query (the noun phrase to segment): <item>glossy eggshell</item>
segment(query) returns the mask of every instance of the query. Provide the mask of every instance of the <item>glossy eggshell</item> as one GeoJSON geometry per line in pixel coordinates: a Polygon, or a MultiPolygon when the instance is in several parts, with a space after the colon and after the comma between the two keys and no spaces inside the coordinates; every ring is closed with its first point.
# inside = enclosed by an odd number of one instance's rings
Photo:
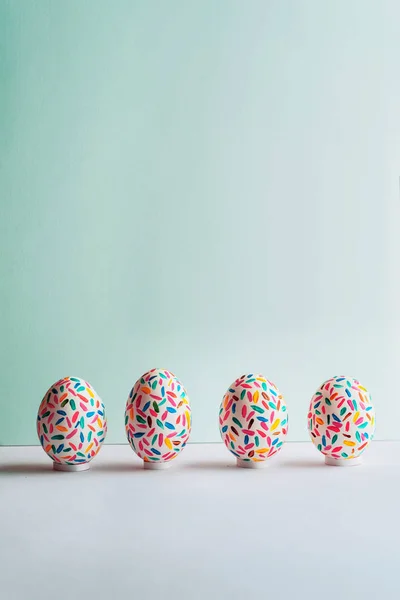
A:
{"type": "Polygon", "coordinates": [[[311,399],[308,415],[308,429],[312,442],[323,455],[336,459],[354,459],[361,455],[372,439],[375,428],[375,413],[368,390],[355,378],[344,376],[336,376],[324,382],[311,399]]]}
{"type": "Polygon", "coordinates": [[[189,438],[191,430],[191,411],[188,397],[185,388],[176,376],[166,369],[154,369],[144,374],[133,386],[126,404],[125,419],[125,425],[128,441],[137,455],[146,462],[163,463],[173,460],[184,448],[189,438]]]}
{"type": "Polygon", "coordinates": [[[219,412],[219,424],[221,436],[228,450],[235,456],[243,461],[263,462],[278,452],[282,446],[288,432],[288,417],[287,408],[283,397],[275,384],[260,374],[246,374],[234,381],[225,394],[219,412]]]}
{"type": "Polygon", "coordinates": [[[78,377],[65,377],[52,385],[45,394],[39,408],[37,420],[37,431],[40,442],[44,450],[54,462],[70,465],[77,465],[90,462],[98,452],[105,438],[107,430],[107,424],[104,405],[95,391],[89,383],[78,377]]]}

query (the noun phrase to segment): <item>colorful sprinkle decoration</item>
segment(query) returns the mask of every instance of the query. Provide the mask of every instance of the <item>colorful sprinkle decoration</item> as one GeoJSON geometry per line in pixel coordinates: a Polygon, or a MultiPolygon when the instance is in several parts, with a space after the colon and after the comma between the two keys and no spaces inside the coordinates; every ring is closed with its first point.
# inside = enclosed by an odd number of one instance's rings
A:
{"type": "Polygon", "coordinates": [[[260,374],[248,374],[240,377],[230,386],[223,399],[219,413],[219,424],[221,436],[227,448],[239,461],[262,462],[273,456],[281,449],[288,431],[288,418],[287,407],[281,394],[275,384],[260,374]]]}
{"type": "Polygon", "coordinates": [[[128,441],[136,454],[147,463],[165,463],[174,459],[184,448],[189,438],[191,430],[191,411],[188,397],[185,389],[179,380],[169,371],[161,369],[153,369],[142,376],[134,385],[127,401],[125,415],[125,427],[128,441]]]}
{"type": "Polygon", "coordinates": [[[375,413],[371,401],[371,397],[367,389],[361,385],[359,381],[353,378],[344,376],[336,376],[324,382],[312,398],[308,414],[308,428],[312,442],[322,454],[332,459],[354,459],[360,456],[373,438],[375,426],[375,413]]]}
{"type": "Polygon", "coordinates": [[[107,433],[107,425],[104,406],[101,400],[89,383],[77,377],[65,377],[52,385],[46,393],[40,405],[37,420],[37,432],[41,445],[50,458],[56,463],[61,463],[67,465],[78,465],[87,463],[93,459],[99,451],[107,433]]]}

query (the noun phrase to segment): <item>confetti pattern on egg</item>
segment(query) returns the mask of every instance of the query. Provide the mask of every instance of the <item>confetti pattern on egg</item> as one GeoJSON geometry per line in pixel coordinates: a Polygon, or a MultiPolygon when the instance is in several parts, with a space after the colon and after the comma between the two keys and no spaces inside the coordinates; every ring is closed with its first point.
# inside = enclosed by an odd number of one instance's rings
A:
{"type": "Polygon", "coordinates": [[[77,377],[65,377],[52,385],[46,393],[40,405],[37,420],[37,431],[40,442],[44,450],[54,462],[69,465],[76,465],[88,463],[95,457],[104,441],[107,430],[107,424],[104,405],[95,391],[89,383],[77,377]]]}
{"type": "Polygon", "coordinates": [[[288,417],[287,408],[282,395],[274,383],[270,381],[260,374],[246,374],[237,379],[229,388],[224,396],[219,413],[219,423],[221,436],[228,450],[241,461],[247,461],[262,462],[276,454],[282,447],[288,431],[288,417]]]}
{"type": "Polygon", "coordinates": [[[312,442],[323,455],[335,459],[353,459],[360,456],[373,438],[375,426],[375,413],[368,390],[355,378],[343,376],[336,376],[324,382],[311,399],[308,415],[308,428],[312,442]]]}
{"type": "Polygon", "coordinates": [[[189,438],[191,431],[191,412],[190,405],[186,390],[177,377],[168,370],[160,369],[154,369],[144,374],[133,386],[126,404],[125,419],[125,427],[128,441],[136,454],[147,463],[165,463],[174,459],[184,448],[189,438]]]}

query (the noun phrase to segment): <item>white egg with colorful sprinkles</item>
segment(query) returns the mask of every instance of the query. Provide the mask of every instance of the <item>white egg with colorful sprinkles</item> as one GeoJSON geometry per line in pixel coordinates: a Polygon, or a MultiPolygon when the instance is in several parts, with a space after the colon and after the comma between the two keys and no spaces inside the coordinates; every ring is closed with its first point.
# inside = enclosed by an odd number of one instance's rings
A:
{"type": "Polygon", "coordinates": [[[41,445],[53,462],[54,469],[61,471],[80,471],[89,469],[89,463],[98,453],[104,441],[107,431],[107,424],[104,405],[99,396],[88,382],[78,377],[65,377],[52,385],[45,394],[39,408],[37,419],[37,432],[41,445]]]}
{"type": "Polygon", "coordinates": [[[221,436],[227,448],[236,458],[238,467],[249,468],[264,467],[269,459],[280,451],[287,435],[288,429],[288,413],[286,404],[282,395],[276,385],[261,374],[246,374],[235,380],[224,395],[219,412],[219,424],[221,436]]]}
{"type": "Polygon", "coordinates": [[[345,376],[335,376],[323,383],[318,389],[311,400],[308,415],[308,428],[311,439],[316,448],[325,456],[325,464],[332,466],[355,466],[361,464],[361,456],[373,438],[375,427],[375,413],[370,394],[367,389],[356,378],[345,376]]]}
{"type": "Polygon", "coordinates": [[[137,380],[131,391],[127,400],[125,414],[125,428],[128,441],[135,453],[144,461],[143,465],[145,469],[165,469],[184,449],[191,433],[191,412],[189,399],[185,388],[178,378],[168,370],[162,369],[152,369],[137,380]]]}

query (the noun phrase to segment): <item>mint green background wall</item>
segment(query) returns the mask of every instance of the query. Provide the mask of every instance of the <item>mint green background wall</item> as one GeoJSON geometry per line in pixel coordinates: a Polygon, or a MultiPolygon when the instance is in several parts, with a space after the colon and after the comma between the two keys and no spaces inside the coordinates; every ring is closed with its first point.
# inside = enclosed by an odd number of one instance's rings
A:
{"type": "Polygon", "coordinates": [[[378,412],[378,438],[398,437],[399,402],[394,394],[399,357],[397,260],[398,255],[399,9],[396,2],[293,0],[209,1],[0,1],[0,121],[1,277],[0,444],[36,444],[35,417],[41,397],[52,382],[67,373],[87,378],[106,402],[109,418],[109,442],[124,442],[123,407],[131,385],[144,370],[162,365],[179,374],[193,399],[193,441],[218,441],[217,412],[222,394],[233,379],[244,371],[260,370],[276,381],[287,398],[291,420],[291,440],[307,439],[305,418],[310,395],[323,379],[336,373],[355,374],[372,389],[378,412]]]}

